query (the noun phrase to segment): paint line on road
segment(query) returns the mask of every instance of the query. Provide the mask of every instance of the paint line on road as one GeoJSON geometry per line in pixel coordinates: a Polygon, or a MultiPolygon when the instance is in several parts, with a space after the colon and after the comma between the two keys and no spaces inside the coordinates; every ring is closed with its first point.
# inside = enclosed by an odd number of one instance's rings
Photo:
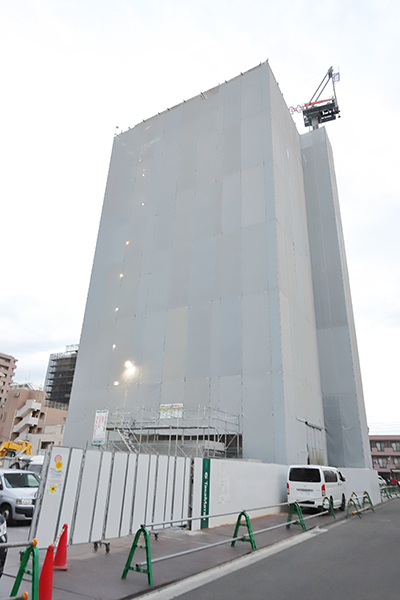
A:
{"type": "Polygon", "coordinates": [[[296,545],[304,542],[322,533],[328,532],[327,530],[317,527],[312,530],[299,534],[294,537],[284,540],[266,548],[261,549],[226,563],[167,586],[140,596],[141,600],[171,600],[183,594],[229,574],[237,571],[296,545]]]}

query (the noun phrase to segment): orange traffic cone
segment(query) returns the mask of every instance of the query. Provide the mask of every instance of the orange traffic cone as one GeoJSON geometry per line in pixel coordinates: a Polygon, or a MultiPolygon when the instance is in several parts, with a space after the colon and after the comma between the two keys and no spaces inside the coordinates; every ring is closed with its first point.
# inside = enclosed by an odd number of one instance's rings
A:
{"type": "Polygon", "coordinates": [[[39,594],[40,600],[52,600],[53,580],[53,570],[54,550],[54,546],[50,545],[47,550],[46,556],[43,564],[42,569],[39,580],[39,594]]]}
{"type": "Polygon", "coordinates": [[[67,548],[68,528],[67,524],[64,524],[62,533],[58,544],[54,561],[54,570],[67,570],[70,568],[67,564],[67,548]]]}

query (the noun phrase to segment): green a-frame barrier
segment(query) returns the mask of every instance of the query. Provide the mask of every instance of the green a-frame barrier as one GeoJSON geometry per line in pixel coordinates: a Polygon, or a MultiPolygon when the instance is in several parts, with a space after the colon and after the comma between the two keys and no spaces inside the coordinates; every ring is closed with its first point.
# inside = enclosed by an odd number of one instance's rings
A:
{"type": "Polygon", "coordinates": [[[249,542],[251,545],[252,550],[256,550],[256,544],[254,536],[250,519],[246,511],[242,511],[238,516],[233,536],[233,538],[237,538],[239,529],[239,527],[243,526],[247,527],[248,534],[248,538],[244,537],[238,539],[234,539],[231,543],[231,547],[234,547],[236,541],[240,541],[249,542]],[[243,516],[246,522],[242,522],[242,518],[243,516]]]}
{"type": "Polygon", "coordinates": [[[11,597],[17,596],[24,574],[32,575],[32,591],[31,600],[39,600],[39,553],[37,547],[37,541],[35,538],[26,549],[23,554],[18,572],[11,592],[11,597]],[[28,563],[30,558],[32,558],[32,569],[28,568],[28,563]]]}
{"type": "Polygon", "coordinates": [[[142,525],[136,533],[135,537],[130,550],[129,555],[122,574],[122,579],[125,579],[129,570],[130,570],[147,574],[149,586],[153,586],[153,579],[151,558],[150,539],[150,535],[147,529],[142,525]],[[132,562],[135,552],[138,547],[140,548],[144,548],[146,552],[146,568],[142,568],[139,564],[132,566],[132,562]],[[139,545],[139,541],[141,534],[144,538],[144,546],[139,545]]]}

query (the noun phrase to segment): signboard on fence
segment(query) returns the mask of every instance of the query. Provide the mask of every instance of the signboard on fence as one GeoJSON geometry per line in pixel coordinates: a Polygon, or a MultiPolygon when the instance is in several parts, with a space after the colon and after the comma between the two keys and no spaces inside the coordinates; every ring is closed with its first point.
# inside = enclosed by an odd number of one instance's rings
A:
{"type": "Polygon", "coordinates": [[[95,419],[93,435],[92,444],[95,445],[101,445],[105,443],[106,439],[106,429],[109,410],[97,410],[96,412],[95,419]]]}

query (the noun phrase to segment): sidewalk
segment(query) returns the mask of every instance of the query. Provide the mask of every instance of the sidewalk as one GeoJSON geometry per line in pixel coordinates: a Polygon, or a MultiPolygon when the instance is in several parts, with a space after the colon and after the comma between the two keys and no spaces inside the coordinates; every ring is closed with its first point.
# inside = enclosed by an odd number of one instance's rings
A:
{"type": "MultiPolygon", "coordinates": [[[[146,574],[129,571],[125,580],[121,579],[122,574],[134,536],[109,540],[111,550],[107,553],[104,545],[95,550],[93,542],[69,547],[67,563],[71,568],[67,571],[55,571],[53,578],[53,600],[121,600],[140,595],[228,562],[251,552],[250,542],[237,541],[234,547],[229,543],[212,548],[159,562],[153,565],[153,587],[149,586],[146,574]]],[[[151,534],[151,555],[153,559],[229,539],[233,536],[234,524],[194,532],[176,528],[160,530],[157,539],[151,534]]],[[[283,526],[257,535],[257,531],[280,524],[286,524],[287,514],[281,514],[251,519],[253,530],[258,550],[302,533],[301,525],[291,525],[290,530],[283,526]]],[[[0,582],[0,599],[9,596],[19,565],[19,552],[10,549],[4,574],[0,582]]],[[[329,514],[306,520],[307,529],[331,524],[335,521],[329,514]]],[[[145,550],[138,547],[132,561],[133,566],[145,560],[145,550]]],[[[31,580],[27,575],[20,587],[20,592],[28,591],[31,599],[31,580]]],[[[336,511],[336,520],[343,519],[346,514],[336,511]]],[[[240,527],[239,536],[247,533],[247,527],[240,527]]],[[[40,551],[41,565],[44,559],[45,551],[40,551]]],[[[143,535],[140,541],[141,546],[143,541],[143,535]]]]}

